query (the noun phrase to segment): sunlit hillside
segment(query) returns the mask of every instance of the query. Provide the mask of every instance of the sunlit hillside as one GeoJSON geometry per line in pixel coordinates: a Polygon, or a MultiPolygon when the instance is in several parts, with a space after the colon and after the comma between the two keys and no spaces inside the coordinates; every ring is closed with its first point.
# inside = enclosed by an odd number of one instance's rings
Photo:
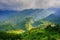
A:
{"type": "Polygon", "coordinates": [[[14,34],[21,34],[25,32],[24,30],[11,30],[6,32],[11,34],[13,33],[14,34]]]}
{"type": "Polygon", "coordinates": [[[0,26],[0,40],[60,40],[60,25],[52,22],[46,21],[36,20],[38,21],[33,21],[33,18],[32,17],[29,17],[25,18],[25,20],[20,24],[19,22],[16,26],[16,23],[15,25],[8,23],[10,22],[2,24],[0,26]],[[22,28],[21,29],[21,27],[22,27],[22,28]]]}

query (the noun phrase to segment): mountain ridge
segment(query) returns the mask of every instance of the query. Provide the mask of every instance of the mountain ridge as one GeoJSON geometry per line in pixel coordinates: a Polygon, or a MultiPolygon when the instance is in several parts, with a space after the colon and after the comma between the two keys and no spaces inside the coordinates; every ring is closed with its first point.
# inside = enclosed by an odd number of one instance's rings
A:
{"type": "Polygon", "coordinates": [[[52,14],[47,17],[41,20],[51,22],[58,24],[60,24],[60,17],[57,16],[53,14],[52,14]]]}

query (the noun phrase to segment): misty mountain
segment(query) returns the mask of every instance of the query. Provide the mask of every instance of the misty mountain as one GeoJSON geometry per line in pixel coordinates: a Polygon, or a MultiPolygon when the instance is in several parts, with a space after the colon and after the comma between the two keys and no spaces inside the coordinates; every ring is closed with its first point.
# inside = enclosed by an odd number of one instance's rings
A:
{"type": "Polygon", "coordinates": [[[36,20],[43,19],[44,18],[51,14],[51,13],[48,12],[48,10],[40,9],[25,9],[27,10],[17,11],[13,11],[3,10],[5,11],[0,10],[0,23],[7,22],[8,24],[8,22],[12,23],[10,22],[14,23],[18,22],[23,21],[25,17],[33,17],[35,21],[36,20]],[[49,13],[49,14],[48,15],[48,13],[49,13]]]}
{"type": "Polygon", "coordinates": [[[52,11],[55,13],[53,14],[59,17],[60,17],[60,8],[50,8],[47,10],[52,11]]]}
{"type": "MultiPolygon", "coordinates": [[[[9,11],[8,10],[5,10],[3,11],[3,10],[0,10],[0,24],[1,26],[0,26],[1,30],[12,30],[12,29],[25,29],[26,20],[25,19],[27,17],[29,18],[29,17],[32,17],[34,22],[33,24],[33,26],[37,26],[44,23],[43,23],[37,20],[48,21],[48,22],[53,22],[54,23],[60,24],[60,17],[59,16],[60,14],[59,14],[59,11],[57,11],[58,9],[56,9],[54,10],[54,9],[47,9],[47,10],[44,10],[44,9],[26,9],[26,10],[22,10],[22,11],[12,11],[12,10],[9,10],[9,11]],[[54,11],[54,14],[53,15],[51,11],[54,11]],[[3,24],[2,26],[1,24],[3,24]],[[59,15],[58,15],[59,14],[59,15]],[[13,25],[12,24],[13,24],[13,25]],[[12,26],[11,25],[12,25],[12,26]]],[[[28,19],[29,20],[29,19],[28,19]]]]}
{"type": "Polygon", "coordinates": [[[53,18],[54,16],[55,18],[55,14],[57,16],[57,20],[60,16],[59,17],[60,13],[60,8],[51,8],[47,9],[46,10],[44,9],[27,9],[19,11],[7,10],[0,10],[0,23],[4,23],[3,22],[7,23],[11,23],[15,24],[15,23],[23,21],[26,17],[33,17],[34,20],[38,20],[43,19],[50,15],[51,13],[52,15],[52,11],[54,11],[54,15],[52,18],[52,19],[55,19],[53,18]]]}
{"type": "Polygon", "coordinates": [[[53,14],[50,15],[42,20],[44,21],[53,22],[53,23],[60,24],[60,17],[57,16],[53,14]]]}

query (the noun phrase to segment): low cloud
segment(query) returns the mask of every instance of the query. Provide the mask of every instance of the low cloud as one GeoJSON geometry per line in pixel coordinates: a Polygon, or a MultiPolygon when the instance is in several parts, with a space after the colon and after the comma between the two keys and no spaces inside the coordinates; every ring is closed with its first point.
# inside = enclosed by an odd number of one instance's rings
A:
{"type": "Polygon", "coordinates": [[[60,7],[60,0],[0,0],[0,10],[18,10],[31,9],[35,9],[40,8],[38,9],[42,8],[45,9],[53,7],[60,7]]]}

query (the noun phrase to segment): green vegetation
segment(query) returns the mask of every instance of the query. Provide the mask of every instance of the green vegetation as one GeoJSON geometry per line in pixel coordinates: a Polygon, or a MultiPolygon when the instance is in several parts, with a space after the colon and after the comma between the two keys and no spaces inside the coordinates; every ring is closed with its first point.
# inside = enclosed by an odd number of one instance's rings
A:
{"type": "MultiPolygon", "coordinates": [[[[33,19],[32,18],[26,18],[28,20],[24,21],[24,24],[23,25],[24,25],[24,27],[26,30],[23,29],[14,29],[14,27],[12,25],[9,24],[7,24],[6,25],[4,24],[4,25],[0,25],[1,28],[0,29],[3,29],[4,26],[6,30],[5,31],[0,30],[0,40],[60,40],[60,25],[49,22],[44,22],[43,24],[42,22],[39,21],[36,21],[36,22],[32,22],[33,19]],[[9,27],[9,29],[7,29],[9,27]],[[37,26],[35,27],[35,26],[37,26]],[[31,20],[30,20],[31,19],[31,20]],[[38,23],[38,24],[37,24],[38,23]],[[35,24],[35,25],[34,24],[35,24]],[[33,25],[34,25],[34,26],[33,25]]],[[[21,26],[20,27],[21,27],[21,26]]]]}
{"type": "MultiPolygon", "coordinates": [[[[31,30],[27,31],[26,31],[21,34],[17,33],[19,34],[15,33],[3,32],[0,31],[0,39],[7,40],[60,40],[60,27],[59,29],[60,26],[58,25],[57,25],[53,27],[50,25],[47,26],[47,27],[43,29],[41,28],[32,28],[31,30]]],[[[19,30],[18,32],[20,32],[19,30]]]]}

